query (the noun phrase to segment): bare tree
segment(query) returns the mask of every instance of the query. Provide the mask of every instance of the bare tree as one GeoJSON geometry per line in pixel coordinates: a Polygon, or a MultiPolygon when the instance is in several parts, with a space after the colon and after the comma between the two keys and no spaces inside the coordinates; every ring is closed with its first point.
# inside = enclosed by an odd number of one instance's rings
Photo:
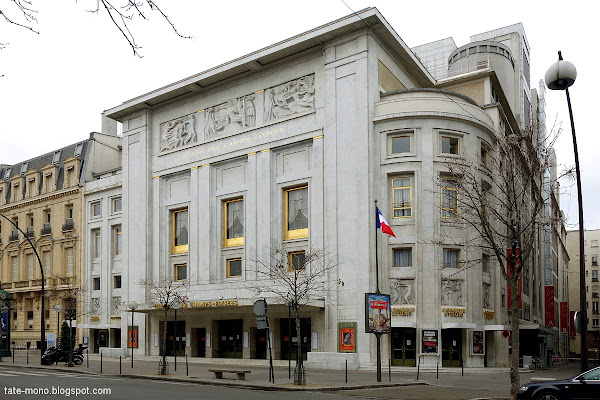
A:
{"type": "Polygon", "coordinates": [[[520,348],[519,333],[519,310],[520,296],[518,285],[523,270],[534,257],[536,249],[536,237],[545,224],[549,224],[548,217],[543,216],[544,202],[542,187],[544,172],[550,168],[551,148],[556,137],[539,140],[537,126],[533,126],[526,130],[497,135],[495,149],[482,153],[478,163],[474,163],[464,158],[447,159],[448,175],[445,177],[451,190],[446,190],[442,187],[442,209],[446,205],[455,220],[462,223],[467,227],[466,246],[478,249],[494,257],[500,267],[501,275],[506,279],[511,290],[510,294],[512,337],[512,353],[510,359],[511,398],[515,400],[519,385],[519,352],[520,348]]]}
{"type": "MultiPolygon", "coordinates": [[[[258,266],[257,273],[257,280],[251,284],[252,288],[260,292],[273,294],[278,300],[292,308],[294,312],[296,334],[300,339],[300,309],[312,299],[322,299],[326,301],[330,290],[337,286],[344,286],[344,281],[330,278],[337,266],[332,255],[315,246],[306,251],[301,252],[291,251],[284,244],[270,248],[268,260],[256,260],[258,266]]],[[[303,365],[301,345],[301,341],[299,338],[297,348],[295,384],[302,384],[303,365]]]]}
{"type": "MultiPolygon", "coordinates": [[[[87,289],[74,277],[68,277],[57,274],[52,275],[56,282],[55,286],[48,289],[49,298],[54,298],[62,308],[64,321],[69,321],[69,357],[68,364],[72,367],[72,351],[74,338],[72,336],[72,321],[77,320],[79,316],[83,316],[88,315],[89,309],[85,303],[87,297],[87,289]]],[[[57,332],[60,336],[60,325],[57,332]]]]}
{"type": "MultiPolygon", "coordinates": [[[[191,38],[181,34],[169,17],[159,6],[156,1],[150,0],[97,0],[91,3],[95,3],[95,7],[87,10],[89,13],[102,14],[108,17],[112,23],[119,31],[132,49],[135,56],[142,57],[140,53],[141,46],[137,43],[131,24],[137,20],[150,20],[150,13],[155,13],[168,24],[176,35],[182,38],[191,38]]],[[[0,15],[4,18],[4,22],[30,31],[37,34],[41,33],[34,27],[38,22],[37,16],[38,12],[33,4],[33,0],[0,0],[0,15]]],[[[8,43],[0,43],[0,49],[4,48],[8,43]]]]}
{"type": "Polygon", "coordinates": [[[163,375],[167,374],[166,354],[167,332],[168,311],[176,304],[181,305],[185,305],[188,300],[189,284],[189,280],[179,281],[175,281],[167,277],[163,277],[156,280],[142,280],[139,284],[145,287],[148,300],[153,304],[160,305],[164,312],[164,319],[162,345],[162,363],[160,373],[163,375]]]}

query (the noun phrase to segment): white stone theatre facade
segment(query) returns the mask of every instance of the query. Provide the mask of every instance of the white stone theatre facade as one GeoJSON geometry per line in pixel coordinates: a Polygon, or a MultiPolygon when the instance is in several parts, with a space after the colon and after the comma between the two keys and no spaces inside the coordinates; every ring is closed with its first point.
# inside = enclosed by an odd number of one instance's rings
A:
{"type": "MultiPolygon", "coordinates": [[[[464,260],[486,258],[462,246],[468,234],[456,221],[459,194],[446,174],[446,159],[463,155],[477,168],[483,151],[494,152],[495,137],[508,124],[517,130],[524,114],[509,74],[497,72],[489,65],[439,84],[376,9],[367,9],[141,96],[107,110],[103,116],[123,123],[122,176],[122,304],[138,301],[134,325],[140,335],[136,353],[154,355],[165,353],[210,358],[267,359],[266,331],[257,328],[252,306],[258,298],[268,300],[274,359],[288,359],[288,345],[301,346],[309,366],[336,368],[348,360],[351,367],[368,366],[375,362],[375,337],[365,332],[365,293],[375,292],[375,199],[397,237],[378,234],[379,282],[382,292],[392,295],[391,333],[382,337],[382,354],[398,366],[433,365],[474,367],[507,365],[509,341],[500,334],[507,329],[506,284],[490,256],[482,268],[461,268],[464,260]],[[333,256],[335,266],[322,277],[325,282],[341,282],[322,296],[312,296],[301,310],[301,331],[289,330],[288,307],[271,294],[254,291],[261,262],[268,263],[270,249],[281,245],[289,253],[290,268],[312,248],[324,248],[333,256]],[[166,349],[160,339],[164,316],[140,281],[163,278],[188,285],[186,307],[168,313],[166,349]],[[438,342],[435,353],[423,351],[424,338],[438,342]],[[352,343],[341,340],[344,333],[353,332],[352,343]]],[[[124,306],[121,316],[123,343],[132,314],[124,306]]]]}

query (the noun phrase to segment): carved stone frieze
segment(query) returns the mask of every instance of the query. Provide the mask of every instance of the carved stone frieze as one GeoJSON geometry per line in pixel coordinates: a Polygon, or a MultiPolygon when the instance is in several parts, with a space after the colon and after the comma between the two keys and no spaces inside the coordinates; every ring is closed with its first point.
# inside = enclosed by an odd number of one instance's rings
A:
{"type": "Polygon", "coordinates": [[[394,305],[415,304],[414,291],[414,279],[392,279],[390,282],[391,299],[391,303],[394,305]]]}
{"type": "Polygon", "coordinates": [[[223,134],[246,128],[255,126],[256,122],[256,113],[253,95],[247,95],[235,99],[231,99],[224,103],[206,109],[206,116],[204,128],[204,135],[206,140],[217,137],[223,134]]]}
{"type": "Polygon", "coordinates": [[[491,300],[490,293],[491,285],[484,282],[483,287],[483,291],[482,302],[483,308],[489,309],[493,308],[491,306],[491,300]]]}
{"type": "Polygon", "coordinates": [[[441,305],[446,306],[464,306],[463,297],[463,280],[453,280],[447,279],[442,281],[441,288],[441,305]]]}
{"type": "Polygon", "coordinates": [[[315,109],[315,100],[314,75],[309,75],[265,90],[264,109],[264,118],[265,122],[274,121],[295,114],[313,110],[315,109]]]}
{"type": "Polygon", "coordinates": [[[188,146],[197,142],[196,119],[194,113],[180,118],[162,123],[160,125],[160,151],[162,152],[188,146]]]}

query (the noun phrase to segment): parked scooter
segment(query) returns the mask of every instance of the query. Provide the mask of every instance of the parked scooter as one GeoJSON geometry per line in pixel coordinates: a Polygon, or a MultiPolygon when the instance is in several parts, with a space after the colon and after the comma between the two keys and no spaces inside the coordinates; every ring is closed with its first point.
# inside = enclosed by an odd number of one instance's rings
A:
{"type": "MultiPolygon", "coordinates": [[[[69,352],[60,350],[54,347],[48,347],[42,356],[42,361],[41,359],[43,365],[51,365],[55,363],[62,362],[69,362],[69,352]]],[[[81,365],[84,359],[83,356],[83,351],[89,346],[80,344],[78,348],[73,349],[71,357],[73,364],[77,365],[81,365]]]]}

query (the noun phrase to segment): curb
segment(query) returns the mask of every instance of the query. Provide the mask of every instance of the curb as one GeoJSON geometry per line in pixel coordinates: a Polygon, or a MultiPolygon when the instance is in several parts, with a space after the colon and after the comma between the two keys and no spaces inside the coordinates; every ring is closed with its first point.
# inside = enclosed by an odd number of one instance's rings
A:
{"type": "Polygon", "coordinates": [[[205,385],[220,386],[257,390],[280,391],[292,391],[297,392],[301,391],[314,392],[330,392],[376,388],[400,387],[405,386],[425,386],[430,384],[423,382],[417,382],[413,381],[401,383],[393,383],[346,386],[298,386],[291,384],[284,386],[261,384],[237,383],[238,381],[217,380],[195,379],[188,377],[182,377],[154,375],[118,374],[101,374],[82,370],[59,367],[19,365],[17,364],[7,364],[14,368],[25,369],[46,370],[73,373],[85,375],[110,377],[113,378],[120,377],[132,379],[140,379],[189,383],[205,385]]]}

